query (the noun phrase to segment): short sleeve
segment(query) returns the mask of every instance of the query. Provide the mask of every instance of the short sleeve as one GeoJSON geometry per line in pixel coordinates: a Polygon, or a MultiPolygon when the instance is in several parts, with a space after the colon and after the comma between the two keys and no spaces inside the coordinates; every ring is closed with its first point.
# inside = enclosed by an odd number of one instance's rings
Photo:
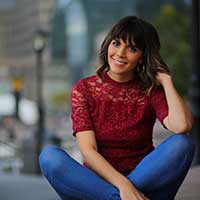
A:
{"type": "Polygon", "coordinates": [[[164,118],[168,115],[168,106],[167,101],[164,90],[162,86],[161,86],[157,88],[153,91],[152,90],[151,103],[152,107],[156,115],[156,116],[163,125],[163,123],[164,118]]]}
{"type": "Polygon", "coordinates": [[[77,132],[81,131],[92,130],[93,130],[93,127],[90,115],[88,102],[87,95],[87,89],[84,83],[85,82],[79,81],[78,83],[73,86],[71,93],[71,113],[72,123],[73,135],[75,136],[77,132]]]}

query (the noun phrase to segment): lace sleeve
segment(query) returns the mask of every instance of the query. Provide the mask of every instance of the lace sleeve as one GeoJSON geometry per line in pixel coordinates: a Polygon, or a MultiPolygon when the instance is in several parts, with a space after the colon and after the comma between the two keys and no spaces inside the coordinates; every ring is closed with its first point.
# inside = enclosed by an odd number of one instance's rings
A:
{"type": "Polygon", "coordinates": [[[163,87],[160,87],[156,89],[152,92],[151,103],[151,104],[156,115],[156,116],[163,125],[164,125],[163,122],[164,118],[168,115],[168,107],[166,98],[165,93],[163,87]]]}
{"type": "Polygon", "coordinates": [[[77,132],[82,131],[89,130],[93,130],[93,127],[92,122],[90,116],[89,108],[87,98],[86,98],[87,96],[86,87],[82,81],[79,81],[73,88],[71,92],[71,115],[72,121],[73,135],[75,136],[77,132]]]}

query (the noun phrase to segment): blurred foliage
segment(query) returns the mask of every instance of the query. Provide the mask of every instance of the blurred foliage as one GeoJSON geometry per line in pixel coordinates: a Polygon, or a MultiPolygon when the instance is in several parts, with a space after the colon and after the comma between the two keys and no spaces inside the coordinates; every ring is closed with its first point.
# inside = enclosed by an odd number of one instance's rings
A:
{"type": "Polygon", "coordinates": [[[181,13],[185,15],[189,15],[191,11],[191,3],[187,2],[184,0],[148,0],[135,0],[136,2],[136,8],[138,15],[145,19],[149,21],[150,20],[154,19],[157,15],[159,10],[161,10],[163,6],[163,5],[168,4],[173,5],[173,7],[181,13]]]}
{"type": "Polygon", "coordinates": [[[186,95],[189,87],[190,76],[191,72],[192,61],[191,56],[191,52],[190,29],[190,25],[189,16],[183,14],[176,10],[172,4],[166,4],[161,7],[160,12],[155,18],[153,22],[159,34],[161,42],[161,54],[163,58],[169,67],[170,68],[175,85],[178,90],[182,95],[186,95]]]}

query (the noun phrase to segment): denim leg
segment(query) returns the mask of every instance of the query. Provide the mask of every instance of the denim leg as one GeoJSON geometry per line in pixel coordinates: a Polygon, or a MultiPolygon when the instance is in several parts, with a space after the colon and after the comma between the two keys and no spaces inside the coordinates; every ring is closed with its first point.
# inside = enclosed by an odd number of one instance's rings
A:
{"type": "Polygon", "coordinates": [[[156,200],[172,200],[175,196],[187,173],[191,164],[193,158],[194,152],[194,144],[190,138],[186,135],[182,134],[174,134],[168,138],[163,142],[154,150],[143,159],[138,165],[127,177],[128,179],[132,181],[135,186],[147,196],[151,199],[156,200]]]}
{"type": "Polygon", "coordinates": [[[119,200],[119,193],[115,187],[99,177],[99,176],[92,171],[82,165],[70,157],[66,152],[59,148],[54,146],[48,146],[50,147],[45,147],[40,155],[39,159],[40,165],[42,172],[49,182],[59,195],[62,200],[119,200]]]}
{"type": "MultiPolygon", "coordinates": [[[[147,196],[154,200],[172,200],[185,177],[189,169],[194,153],[194,145],[188,137],[188,136],[180,134],[175,134],[167,139],[157,147],[157,148],[144,158],[127,178],[131,180],[135,186],[147,196]]],[[[92,171],[81,165],[70,157],[68,154],[59,148],[53,146],[49,147],[46,147],[42,152],[39,159],[41,168],[43,173],[60,196],[62,200],[120,200],[118,189],[102,179],[92,171]]]]}

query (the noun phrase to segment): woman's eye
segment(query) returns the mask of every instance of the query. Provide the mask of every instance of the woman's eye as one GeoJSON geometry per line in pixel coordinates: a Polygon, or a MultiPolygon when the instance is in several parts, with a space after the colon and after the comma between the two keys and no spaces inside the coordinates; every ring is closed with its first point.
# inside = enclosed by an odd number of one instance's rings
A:
{"type": "Polygon", "coordinates": [[[136,52],[137,50],[137,48],[135,47],[129,47],[129,50],[132,52],[136,52]]]}
{"type": "Polygon", "coordinates": [[[120,44],[119,41],[115,40],[111,43],[115,46],[118,46],[120,44]]]}

